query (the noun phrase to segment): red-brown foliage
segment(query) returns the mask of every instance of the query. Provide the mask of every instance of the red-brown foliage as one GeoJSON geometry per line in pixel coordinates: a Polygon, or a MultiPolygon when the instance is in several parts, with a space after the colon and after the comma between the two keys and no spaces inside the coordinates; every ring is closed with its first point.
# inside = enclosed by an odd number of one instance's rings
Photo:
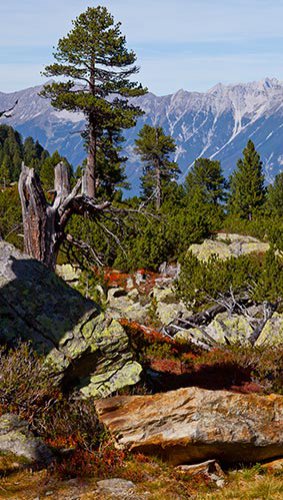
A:
{"type": "Polygon", "coordinates": [[[115,449],[111,441],[104,444],[98,449],[94,451],[85,450],[78,446],[74,450],[70,455],[55,464],[52,465],[51,470],[52,474],[62,479],[78,477],[80,478],[93,477],[105,478],[117,473],[123,467],[126,456],[123,451],[115,449]]]}

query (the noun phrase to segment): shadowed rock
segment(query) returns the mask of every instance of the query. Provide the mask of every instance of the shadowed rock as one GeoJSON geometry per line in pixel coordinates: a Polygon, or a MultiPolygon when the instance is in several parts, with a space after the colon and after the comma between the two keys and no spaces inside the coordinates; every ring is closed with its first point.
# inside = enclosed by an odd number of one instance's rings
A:
{"type": "Polygon", "coordinates": [[[66,388],[79,387],[84,396],[103,397],[122,387],[134,384],[139,381],[141,366],[134,361],[129,350],[127,335],[119,323],[110,319],[106,320],[98,305],[86,299],[79,293],[71,288],[39,262],[23,254],[4,241],[0,241],[0,342],[4,343],[9,342],[13,344],[20,339],[31,341],[34,348],[40,353],[44,354],[51,370],[66,388]]]}

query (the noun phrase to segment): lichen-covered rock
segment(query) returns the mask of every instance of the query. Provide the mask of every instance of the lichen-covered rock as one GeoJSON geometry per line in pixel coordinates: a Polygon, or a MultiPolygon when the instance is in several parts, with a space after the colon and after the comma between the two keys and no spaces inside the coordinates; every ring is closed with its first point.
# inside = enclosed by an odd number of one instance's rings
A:
{"type": "Polygon", "coordinates": [[[204,240],[202,244],[194,244],[190,246],[189,251],[196,255],[199,260],[207,261],[214,255],[221,260],[225,260],[232,257],[238,257],[242,255],[253,253],[266,253],[270,248],[270,244],[267,242],[262,242],[255,238],[243,235],[226,233],[219,233],[215,240],[208,239],[204,240]]]}
{"type": "Polygon", "coordinates": [[[246,317],[239,314],[230,314],[226,312],[217,314],[215,318],[206,326],[202,326],[198,328],[190,328],[187,330],[178,332],[175,336],[175,340],[193,343],[202,347],[212,347],[217,344],[219,345],[228,344],[228,345],[235,344],[239,344],[244,345],[249,343],[249,339],[253,331],[251,326],[246,317]]]}
{"type": "Polygon", "coordinates": [[[215,345],[213,339],[209,337],[206,333],[205,328],[201,327],[197,327],[193,328],[189,328],[185,330],[179,330],[175,335],[173,339],[180,343],[190,343],[196,345],[205,349],[211,348],[215,345]]]}
{"type": "Polygon", "coordinates": [[[233,255],[228,245],[223,242],[212,240],[204,240],[203,244],[193,244],[189,247],[189,251],[193,253],[199,260],[204,261],[208,261],[211,257],[215,255],[218,259],[225,260],[231,258],[233,255]]]}
{"type": "Polygon", "coordinates": [[[239,394],[226,391],[210,391],[193,387],[160,394],[141,396],[119,396],[99,401],[95,404],[99,418],[115,438],[118,447],[130,451],[159,456],[175,465],[198,462],[204,460],[217,459],[227,463],[259,462],[259,461],[283,456],[283,396],[277,395],[264,396],[255,394],[239,394]]]}
{"type": "Polygon", "coordinates": [[[207,326],[206,330],[207,334],[211,337],[218,343],[223,344],[227,344],[238,343],[243,344],[247,343],[249,338],[253,331],[251,326],[248,321],[243,315],[237,314],[229,314],[225,312],[217,315],[211,323],[207,326]]]}
{"type": "Polygon", "coordinates": [[[60,265],[56,266],[56,271],[59,276],[66,282],[69,284],[73,284],[73,285],[77,284],[79,280],[81,275],[81,271],[79,268],[75,267],[70,264],[62,264],[64,265],[60,265]]]}
{"type": "Polygon", "coordinates": [[[157,316],[160,321],[162,325],[167,325],[171,322],[177,317],[182,314],[186,314],[188,316],[189,313],[186,307],[181,303],[169,303],[159,302],[157,303],[156,312],[157,316]]]}
{"type": "Polygon", "coordinates": [[[283,314],[275,312],[271,318],[267,321],[259,337],[256,342],[255,346],[269,346],[283,344],[283,314]]]}
{"type": "Polygon", "coordinates": [[[122,288],[112,288],[108,291],[107,302],[108,300],[107,317],[111,317],[117,319],[123,318],[140,323],[144,323],[147,319],[150,307],[150,302],[148,301],[144,304],[141,303],[139,294],[137,290],[135,289],[129,292],[122,288]]]}
{"type": "Polygon", "coordinates": [[[176,298],[176,294],[172,286],[164,286],[155,286],[152,291],[152,295],[156,302],[156,313],[158,318],[163,325],[167,325],[177,317],[177,316],[185,314],[186,316],[190,316],[190,310],[189,312],[184,303],[176,298]]]}
{"type": "Polygon", "coordinates": [[[256,238],[249,235],[243,235],[235,233],[234,233],[221,232],[217,233],[216,238],[217,240],[225,242],[227,244],[231,244],[240,242],[243,243],[257,243],[259,240],[256,238]]]}
{"type": "MultiPolygon", "coordinates": [[[[253,333],[253,329],[261,324],[263,320],[264,312],[262,305],[246,308],[247,315],[239,314],[230,314],[227,312],[217,314],[213,320],[207,325],[203,325],[199,327],[191,328],[177,332],[174,338],[178,341],[192,343],[205,348],[210,348],[216,345],[230,345],[235,344],[250,345],[250,339],[253,333]]],[[[283,344],[283,314],[274,312],[271,318],[266,321],[258,338],[255,343],[255,346],[267,347],[268,346],[278,346],[283,344]]]]}
{"type": "Polygon", "coordinates": [[[28,429],[28,423],[20,419],[17,415],[9,414],[5,414],[0,417],[0,454],[12,454],[16,457],[22,459],[22,465],[37,464],[47,465],[52,461],[53,455],[50,449],[42,442],[40,438],[36,438],[28,429]]]}
{"type": "Polygon", "coordinates": [[[134,361],[129,349],[128,338],[124,330],[117,321],[105,318],[98,305],[86,299],[75,290],[67,286],[65,282],[38,262],[21,253],[12,246],[2,241],[0,241],[0,341],[30,340],[37,351],[44,354],[52,372],[68,387],[79,387],[84,395],[99,397],[108,395],[120,388],[138,382],[142,367],[134,361]]]}

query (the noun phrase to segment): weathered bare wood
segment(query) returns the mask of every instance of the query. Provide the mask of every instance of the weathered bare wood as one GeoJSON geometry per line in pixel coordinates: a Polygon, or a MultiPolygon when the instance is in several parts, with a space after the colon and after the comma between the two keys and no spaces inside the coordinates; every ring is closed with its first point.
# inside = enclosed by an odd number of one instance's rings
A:
{"type": "Polygon", "coordinates": [[[65,197],[66,197],[70,194],[71,190],[70,179],[69,170],[66,166],[64,162],[60,162],[56,167],[54,172],[55,174],[54,186],[56,194],[56,196],[65,197]]]}
{"type": "Polygon", "coordinates": [[[45,258],[46,245],[45,240],[46,240],[45,235],[47,228],[47,202],[38,177],[34,170],[23,165],[19,181],[19,192],[21,201],[24,233],[24,243],[25,251],[34,258],[43,262],[45,258]]]}
{"type": "Polygon", "coordinates": [[[55,175],[54,188],[55,196],[52,203],[48,203],[45,197],[39,178],[34,169],[30,169],[23,164],[19,182],[19,191],[21,200],[24,232],[24,237],[25,251],[30,255],[43,263],[50,269],[54,269],[61,244],[66,237],[64,231],[68,222],[73,214],[78,214],[82,215],[87,213],[93,217],[98,217],[106,210],[110,207],[111,203],[107,201],[99,204],[95,203],[95,200],[80,192],[81,190],[82,181],[80,179],[72,190],[71,189],[68,169],[64,162],[60,162],[55,168],[55,175]]]}
{"type": "Polygon", "coordinates": [[[71,245],[76,247],[80,249],[86,257],[90,257],[88,256],[91,255],[92,259],[96,262],[97,266],[102,267],[103,263],[101,259],[95,250],[89,245],[85,242],[81,240],[75,239],[71,234],[67,234],[66,237],[66,241],[68,241],[71,245]]]}
{"type": "Polygon", "coordinates": [[[217,304],[212,306],[206,310],[185,318],[181,316],[177,317],[164,328],[169,334],[175,331],[176,327],[180,327],[184,330],[191,328],[198,328],[204,325],[208,325],[214,318],[218,314],[225,311],[226,309],[225,305],[221,304],[217,304]]]}
{"type": "Polygon", "coordinates": [[[203,336],[207,340],[207,345],[211,347],[217,344],[207,332],[206,328],[216,316],[218,314],[227,311],[229,314],[236,313],[243,315],[248,321],[252,329],[252,333],[249,337],[248,340],[252,346],[254,346],[268,320],[272,317],[278,306],[279,302],[273,304],[266,301],[263,305],[263,319],[259,320],[253,317],[248,313],[247,308],[250,306],[257,304],[247,297],[235,297],[234,293],[217,299],[217,303],[206,310],[192,315],[188,317],[177,316],[174,320],[167,325],[163,327],[162,332],[173,338],[177,331],[186,331],[193,328],[196,328],[202,332],[203,336]]]}

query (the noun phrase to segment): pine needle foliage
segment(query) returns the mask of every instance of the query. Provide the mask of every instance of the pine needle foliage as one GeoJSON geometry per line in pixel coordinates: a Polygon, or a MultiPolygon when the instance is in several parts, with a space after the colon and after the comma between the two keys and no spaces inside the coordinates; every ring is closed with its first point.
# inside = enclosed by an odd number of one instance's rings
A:
{"type": "Polygon", "coordinates": [[[244,219],[251,220],[263,205],[265,201],[266,190],[264,186],[264,178],[261,160],[253,142],[249,140],[246,147],[243,152],[243,158],[238,161],[237,168],[232,175],[230,180],[231,186],[231,191],[229,203],[229,208],[230,212],[244,219]]]}
{"type": "Polygon", "coordinates": [[[144,164],[143,171],[143,175],[141,179],[142,195],[144,199],[154,198],[156,202],[156,209],[161,209],[163,189],[170,181],[175,180],[180,172],[179,168],[176,162],[171,161],[170,157],[176,151],[176,145],[174,139],[170,136],[165,134],[162,127],[155,127],[145,124],[139,133],[138,138],[135,142],[135,150],[144,164]]]}
{"type": "Polygon", "coordinates": [[[119,156],[120,146],[122,139],[121,130],[129,128],[135,125],[137,117],[142,114],[141,109],[128,101],[128,98],[146,94],[146,89],[136,82],[132,81],[131,77],[138,72],[135,53],[126,47],[126,39],[121,32],[121,23],[114,23],[114,19],[105,7],[99,6],[95,8],[90,7],[73,21],[73,29],[64,37],[59,40],[57,48],[53,55],[56,62],[46,67],[43,75],[50,77],[61,77],[62,81],[54,81],[45,85],[41,95],[51,99],[51,104],[57,109],[83,113],[86,119],[87,125],[86,129],[83,133],[87,149],[86,184],[86,193],[95,198],[98,189],[102,183],[112,183],[111,169],[105,169],[105,163],[113,164],[114,182],[124,181],[123,168],[118,176],[119,165],[124,163],[125,158],[119,156]]]}

